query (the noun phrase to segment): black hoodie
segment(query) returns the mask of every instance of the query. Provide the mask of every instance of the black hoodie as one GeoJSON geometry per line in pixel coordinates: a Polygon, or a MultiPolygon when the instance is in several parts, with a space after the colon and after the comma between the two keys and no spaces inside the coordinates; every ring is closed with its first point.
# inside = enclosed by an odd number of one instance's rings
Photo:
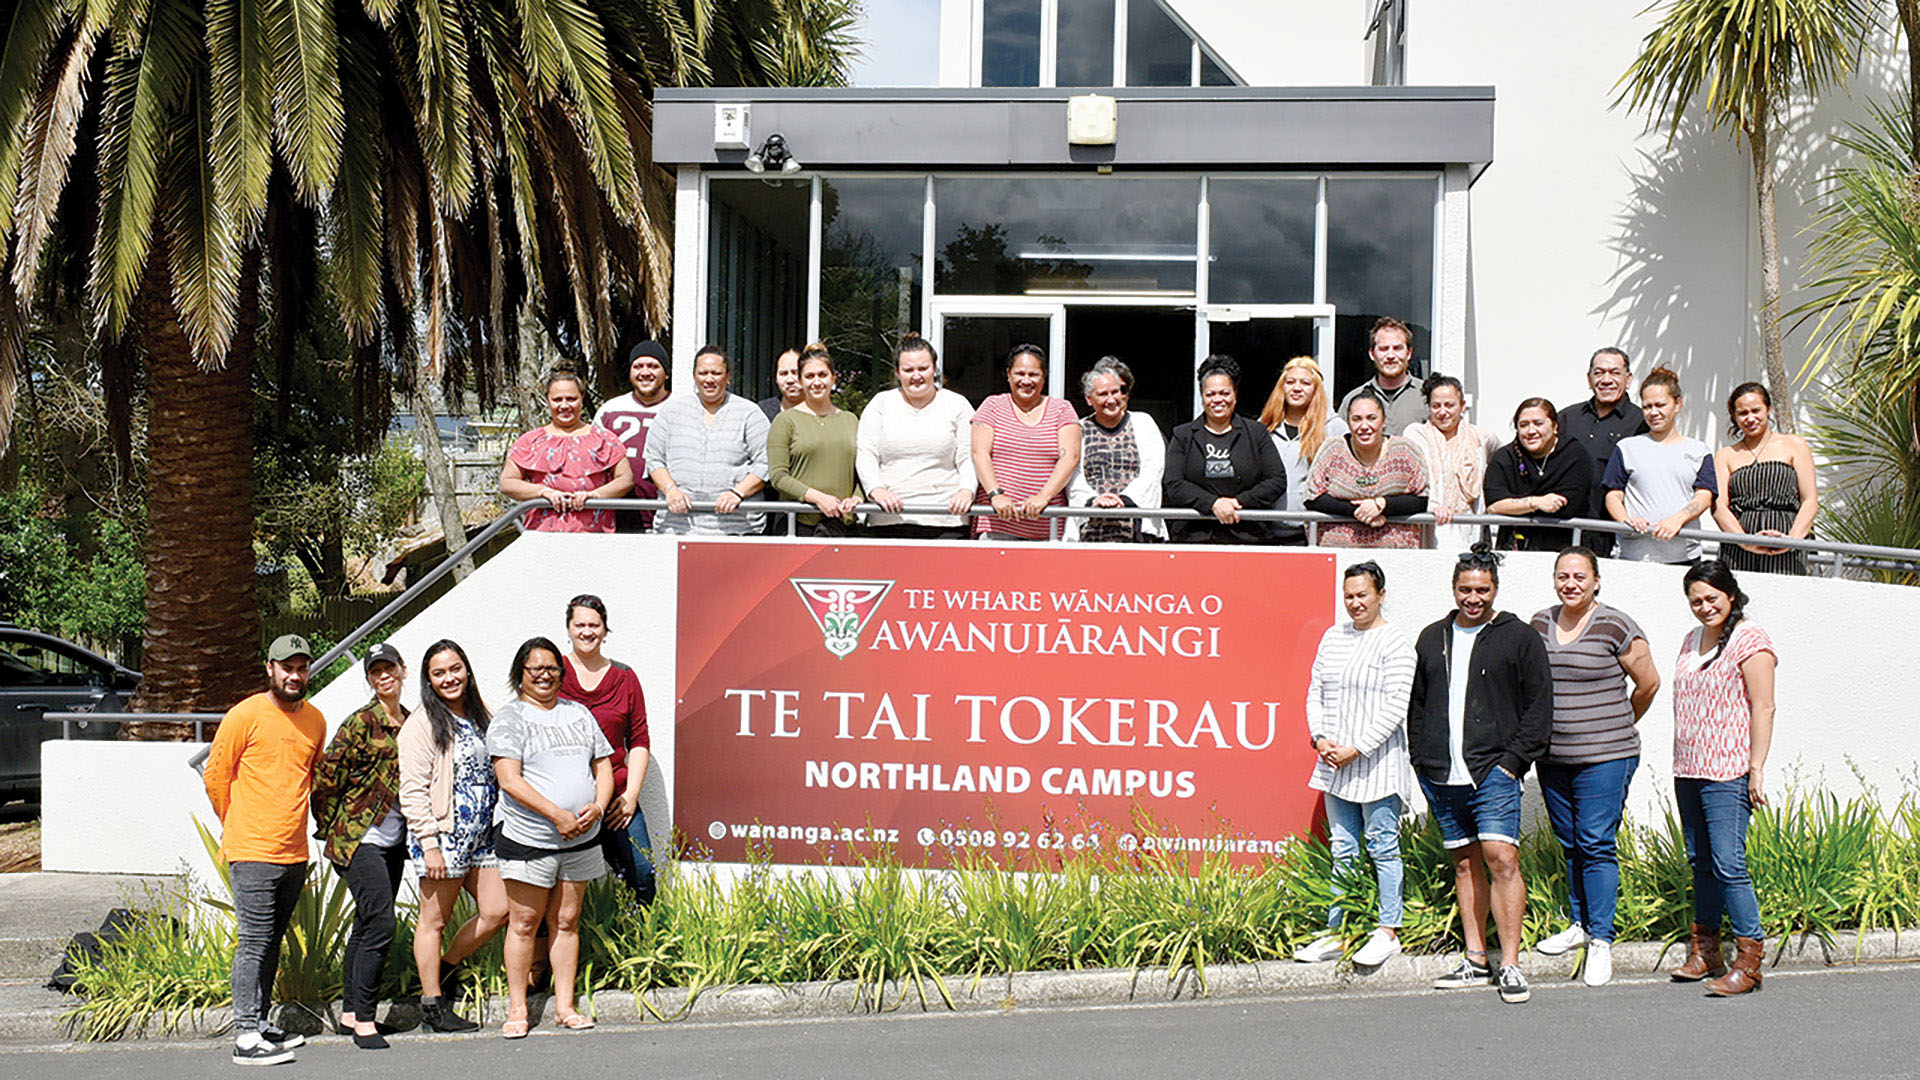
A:
{"type": "MultiPolygon", "coordinates": [[[[1465,705],[1463,757],[1476,788],[1497,764],[1518,779],[1548,751],[1553,721],[1553,699],[1550,660],[1541,636],[1526,622],[1507,612],[1497,612],[1478,634],[1471,653],[1465,705]]],[[[1450,669],[1454,618],[1452,613],[1422,629],[1416,644],[1416,668],[1407,719],[1409,752],[1415,769],[1430,782],[1444,784],[1450,771],[1449,726],[1450,669]]]]}

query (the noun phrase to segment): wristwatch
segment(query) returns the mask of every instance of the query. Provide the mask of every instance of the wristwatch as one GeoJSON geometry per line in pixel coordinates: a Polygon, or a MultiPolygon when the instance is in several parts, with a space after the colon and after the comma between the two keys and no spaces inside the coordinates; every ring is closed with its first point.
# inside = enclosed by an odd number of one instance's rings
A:
{"type": "Polygon", "coordinates": [[[994,498],[1001,496],[1005,493],[999,489],[995,489],[985,493],[985,496],[989,502],[994,498]]]}

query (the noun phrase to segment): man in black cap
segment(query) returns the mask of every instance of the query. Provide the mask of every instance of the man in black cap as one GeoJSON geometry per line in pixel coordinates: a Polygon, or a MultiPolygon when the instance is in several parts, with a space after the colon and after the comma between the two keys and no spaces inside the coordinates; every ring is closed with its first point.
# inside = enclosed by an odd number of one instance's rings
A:
{"type": "MultiPolygon", "coordinates": [[[[646,475],[644,464],[645,444],[657,410],[669,398],[667,350],[658,342],[649,340],[637,344],[629,354],[629,380],[633,391],[608,400],[595,415],[595,423],[608,428],[624,443],[635,478],[632,498],[659,498],[658,489],[646,475]]],[[[651,529],[652,511],[616,511],[617,532],[643,532],[651,529]]]]}
{"type": "Polygon", "coordinates": [[[224,714],[203,769],[203,783],[221,825],[221,854],[228,864],[236,928],[236,946],[232,970],[233,1026],[236,1040],[231,1059],[237,1064],[258,1065],[289,1061],[304,1039],[270,1024],[268,1015],[283,937],[308,873],[307,823],[313,772],[326,740],[326,724],[321,712],[305,699],[313,650],[302,636],[290,634],[275,639],[267,653],[268,691],[251,695],[224,714]]]}

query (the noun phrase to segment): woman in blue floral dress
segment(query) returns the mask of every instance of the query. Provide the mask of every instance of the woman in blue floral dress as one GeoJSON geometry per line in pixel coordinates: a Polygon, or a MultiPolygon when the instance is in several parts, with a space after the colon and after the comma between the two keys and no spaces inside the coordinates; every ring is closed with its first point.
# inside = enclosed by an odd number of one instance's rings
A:
{"type": "Polygon", "coordinates": [[[413,949],[422,989],[423,1026],[436,1032],[475,1031],[477,1025],[455,1013],[442,988],[443,965],[455,965],[500,931],[507,918],[506,896],[489,833],[499,792],[484,738],[490,716],[478,693],[465,652],[453,641],[443,640],[429,647],[421,666],[421,707],[411,714],[399,732],[400,807],[407,822],[412,854],[419,872],[420,904],[413,949]],[[474,896],[479,913],[442,945],[442,935],[462,890],[474,896]]]}

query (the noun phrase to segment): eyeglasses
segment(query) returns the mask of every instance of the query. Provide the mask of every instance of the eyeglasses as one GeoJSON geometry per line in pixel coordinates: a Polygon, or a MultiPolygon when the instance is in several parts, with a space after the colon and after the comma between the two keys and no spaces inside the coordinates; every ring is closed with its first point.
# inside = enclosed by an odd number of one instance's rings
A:
{"type": "Polygon", "coordinates": [[[538,677],[544,676],[549,677],[557,676],[562,673],[562,668],[558,666],[529,666],[523,669],[525,673],[538,677]]]}

